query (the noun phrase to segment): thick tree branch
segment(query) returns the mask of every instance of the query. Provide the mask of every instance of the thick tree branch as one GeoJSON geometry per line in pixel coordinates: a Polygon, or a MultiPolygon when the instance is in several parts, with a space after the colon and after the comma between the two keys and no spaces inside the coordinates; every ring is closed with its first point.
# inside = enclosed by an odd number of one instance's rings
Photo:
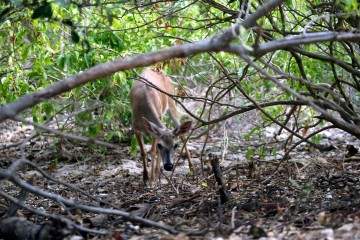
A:
{"type": "Polygon", "coordinates": [[[341,41],[360,42],[360,34],[352,32],[343,32],[325,31],[322,32],[307,33],[295,36],[291,36],[285,37],[279,40],[276,40],[259,45],[256,49],[254,49],[253,55],[258,57],[268,52],[275,51],[275,50],[284,49],[295,46],[319,42],[336,41],[341,41]]]}

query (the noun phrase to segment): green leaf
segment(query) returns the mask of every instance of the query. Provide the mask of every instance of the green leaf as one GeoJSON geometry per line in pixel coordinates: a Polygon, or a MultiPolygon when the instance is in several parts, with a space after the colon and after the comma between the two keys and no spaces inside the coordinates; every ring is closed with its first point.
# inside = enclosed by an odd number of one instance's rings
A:
{"type": "Polygon", "coordinates": [[[104,121],[111,121],[112,117],[113,119],[113,115],[114,115],[112,110],[110,109],[108,109],[108,111],[107,109],[103,118],[104,121]]]}
{"type": "Polygon", "coordinates": [[[259,132],[261,129],[260,127],[255,127],[253,128],[252,128],[248,135],[250,136],[254,134],[255,133],[259,132]]]}
{"type": "Polygon", "coordinates": [[[44,110],[46,114],[47,118],[50,118],[53,108],[53,105],[50,103],[45,103],[44,106],[44,110]]]}
{"type": "Polygon", "coordinates": [[[13,102],[16,97],[17,97],[14,93],[10,92],[9,91],[6,99],[6,103],[8,103],[13,102]]]}
{"type": "Polygon", "coordinates": [[[114,17],[113,13],[111,9],[107,9],[106,14],[107,12],[107,19],[110,26],[113,24],[114,17]]]}
{"type": "Polygon", "coordinates": [[[289,178],[290,183],[295,187],[298,189],[301,189],[301,187],[297,181],[293,179],[289,178]]]}
{"type": "Polygon", "coordinates": [[[107,142],[111,140],[115,134],[116,132],[115,131],[111,131],[109,135],[105,138],[105,142],[106,140],[107,142]]]}
{"type": "Polygon", "coordinates": [[[50,3],[46,2],[45,3],[34,10],[32,17],[32,19],[43,18],[51,18],[53,14],[53,11],[50,3]]]}
{"type": "Polygon", "coordinates": [[[33,116],[33,122],[38,123],[38,119],[36,115],[37,114],[33,114],[32,118],[33,116]]]}
{"type": "Polygon", "coordinates": [[[287,0],[283,3],[287,6],[290,7],[292,7],[293,3],[292,0],[287,0]]]}
{"type": "Polygon", "coordinates": [[[314,143],[319,144],[321,142],[322,138],[322,136],[318,134],[312,137],[311,138],[311,139],[314,143]]]}
{"type": "Polygon", "coordinates": [[[70,26],[71,27],[75,26],[74,25],[72,21],[73,20],[68,19],[64,19],[62,22],[66,25],[70,26]]]}
{"type": "Polygon", "coordinates": [[[67,54],[65,58],[66,60],[65,59],[66,67],[67,69],[71,69],[72,65],[72,61],[71,56],[69,53],[68,56],[67,54]]]}
{"type": "Polygon", "coordinates": [[[25,45],[22,52],[21,56],[23,61],[26,61],[28,59],[30,52],[31,48],[30,45],[25,45]]]}
{"type": "Polygon", "coordinates": [[[43,116],[42,115],[39,110],[40,109],[34,109],[33,114],[32,112],[33,116],[32,114],[33,118],[33,121],[37,123],[43,124],[44,122],[43,116]]]}
{"type": "Polygon", "coordinates": [[[78,34],[75,30],[72,29],[71,32],[71,38],[74,43],[79,43],[80,42],[80,38],[78,34]]]}
{"type": "Polygon", "coordinates": [[[303,188],[303,192],[306,196],[307,195],[316,187],[312,184],[314,183],[309,182],[308,184],[307,182],[303,188]]]}
{"type": "Polygon", "coordinates": [[[57,62],[59,67],[63,70],[65,67],[65,56],[64,55],[60,55],[58,58],[57,62]]]}
{"type": "Polygon", "coordinates": [[[90,136],[96,136],[101,129],[101,125],[100,124],[96,124],[98,125],[90,126],[88,131],[89,131],[90,136]]]}
{"type": "Polygon", "coordinates": [[[249,159],[250,158],[254,151],[254,149],[248,149],[246,153],[246,159],[249,159]]]}
{"type": "Polygon", "coordinates": [[[27,82],[23,82],[19,84],[20,90],[20,95],[26,94],[29,87],[28,83],[27,82]]]}
{"type": "Polygon", "coordinates": [[[136,138],[134,137],[132,137],[131,142],[131,152],[134,153],[136,152],[137,144],[136,138]]]}

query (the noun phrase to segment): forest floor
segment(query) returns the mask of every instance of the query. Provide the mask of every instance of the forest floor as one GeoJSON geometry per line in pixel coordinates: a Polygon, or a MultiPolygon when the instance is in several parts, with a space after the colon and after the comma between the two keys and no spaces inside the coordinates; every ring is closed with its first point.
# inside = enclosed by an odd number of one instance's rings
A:
{"type": "MultiPolygon", "coordinates": [[[[82,203],[127,211],[131,214],[175,227],[181,234],[171,235],[164,230],[129,221],[119,216],[98,214],[67,207],[51,200],[32,194],[25,199],[25,203],[33,208],[61,215],[77,223],[93,229],[103,229],[116,231],[112,236],[101,236],[83,233],[82,237],[89,239],[273,239],[360,239],[360,154],[356,152],[360,147],[360,142],[352,136],[337,130],[330,130],[324,133],[320,144],[331,146],[330,150],[322,152],[306,144],[302,144],[292,151],[288,160],[281,160],[284,153],[281,142],[275,143],[272,138],[262,139],[273,147],[266,148],[264,157],[254,153],[251,157],[245,157],[251,147],[255,150],[262,146],[258,139],[244,142],[240,137],[224,136],[220,127],[217,134],[209,137],[204,149],[205,136],[192,140],[188,144],[196,169],[196,173],[190,172],[186,160],[180,159],[174,173],[162,171],[160,179],[153,187],[144,186],[142,178],[142,165],[138,154],[131,153],[130,143],[119,143],[121,150],[95,150],[86,144],[48,136],[36,137],[26,142],[23,154],[29,160],[35,163],[57,180],[69,183],[87,192],[92,196],[103,201],[100,203],[68,187],[44,178],[35,169],[28,167],[17,171],[22,180],[32,179],[35,187],[82,203]],[[220,165],[230,198],[229,202],[221,203],[217,186],[208,158],[208,153],[219,156],[221,160],[220,165]],[[279,146],[275,153],[273,146],[279,146]],[[203,149],[205,153],[201,160],[203,149]]],[[[0,166],[4,169],[21,157],[20,145],[3,148],[25,139],[33,132],[33,128],[9,121],[0,127],[0,166]]],[[[46,219],[26,209],[19,209],[16,215],[40,224],[46,219]]],[[[15,197],[21,190],[9,181],[2,180],[2,190],[15,197]]],[[[9,202],[0,198],[0,211],[5,211],[9,206],[9,202]]]]}

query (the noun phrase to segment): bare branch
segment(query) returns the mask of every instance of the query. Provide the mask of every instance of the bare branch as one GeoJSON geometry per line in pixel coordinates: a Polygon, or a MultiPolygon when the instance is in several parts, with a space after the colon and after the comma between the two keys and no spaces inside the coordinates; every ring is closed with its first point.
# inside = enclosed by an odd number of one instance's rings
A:
{"type": "MultiPolygon", "coordinates": [[[[295,97],[299,100],[308,102],[307,104],[322,114],[323,114],[326,119],[340,127],[344,130],[348,132],[353,134],[359,138],[360,138],[360,128],[354,124],[353,124],[340,120],[312,101],[309,101],[307,98],[296,92],[294,90],[282,83],[272,76],[261,67],[250,59],[248,55],[244,54],[243,49],[238,47],[234,45],[230,45],[228,49],[229,52],[235,53],[242,57],[245,61],[251,65],[262,74],[267,77],[283,90],[289,93],[295,97]]],[[[273,70],[282,74],[287,74],[275,67],[265,63],[263,63],[273,70]]]]}
{"type": "MultiPolygon", "coordinates": [[[[295,36],[291,36],[285,37],[279,40],[275,40],[270,42],[264,43],[255,48],[254,51],[250,54],[258,57],[268,52],[275,51],[275,50],[284,49],[295,46],[319,42],[336,41],[341,41],[360,42],[360,34],[353,32],[342,32],[326,31],[324,32],[307,33],[295,36]]],[[[360,74],[359,70],[357,74],[360,74]]]]}
{"type": "Polygon", "coordinates": [[[51,132],[57,135],[57,136],[61,136],[65,138],[76,140],[84,142],[97,144],[97,145],[106,147],[108,148],[119,149],[119,146],[99,140],[99,139],[81,136],[67,133],[41,125],[27,120],[19,117],[14,116],[16,117],[11,118],[16,121],[22,122],[27,124],[32,125],[37,128],[41,129],[48,132],[51,132]]]}

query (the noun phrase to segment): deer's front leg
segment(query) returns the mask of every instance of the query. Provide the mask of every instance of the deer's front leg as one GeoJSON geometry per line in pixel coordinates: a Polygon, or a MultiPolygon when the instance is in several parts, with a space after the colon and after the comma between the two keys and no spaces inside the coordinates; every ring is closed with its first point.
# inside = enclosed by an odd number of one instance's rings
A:
{"type": "Polygon", "coordinates": [[[144,146],[144,142],[142,134],[138,132],[136,132],[135,135],[140,149],[140,153],[143,163],[143,180],[145,184],[149,181],[149,178],[147,166],[147,154],[144,146]]]}
{"type": "Polygon", "coordinates": [[[151,181],[154,182],[157,177],[158,179],[159,174],[159,170],[157,170],[157,166],[159,165],[160,157],[156,158],[157,142],[158,142],[156,138],[153,138],[152,142],[151,153],[151,165],[152,163],[151,172],[151,181]]]}

